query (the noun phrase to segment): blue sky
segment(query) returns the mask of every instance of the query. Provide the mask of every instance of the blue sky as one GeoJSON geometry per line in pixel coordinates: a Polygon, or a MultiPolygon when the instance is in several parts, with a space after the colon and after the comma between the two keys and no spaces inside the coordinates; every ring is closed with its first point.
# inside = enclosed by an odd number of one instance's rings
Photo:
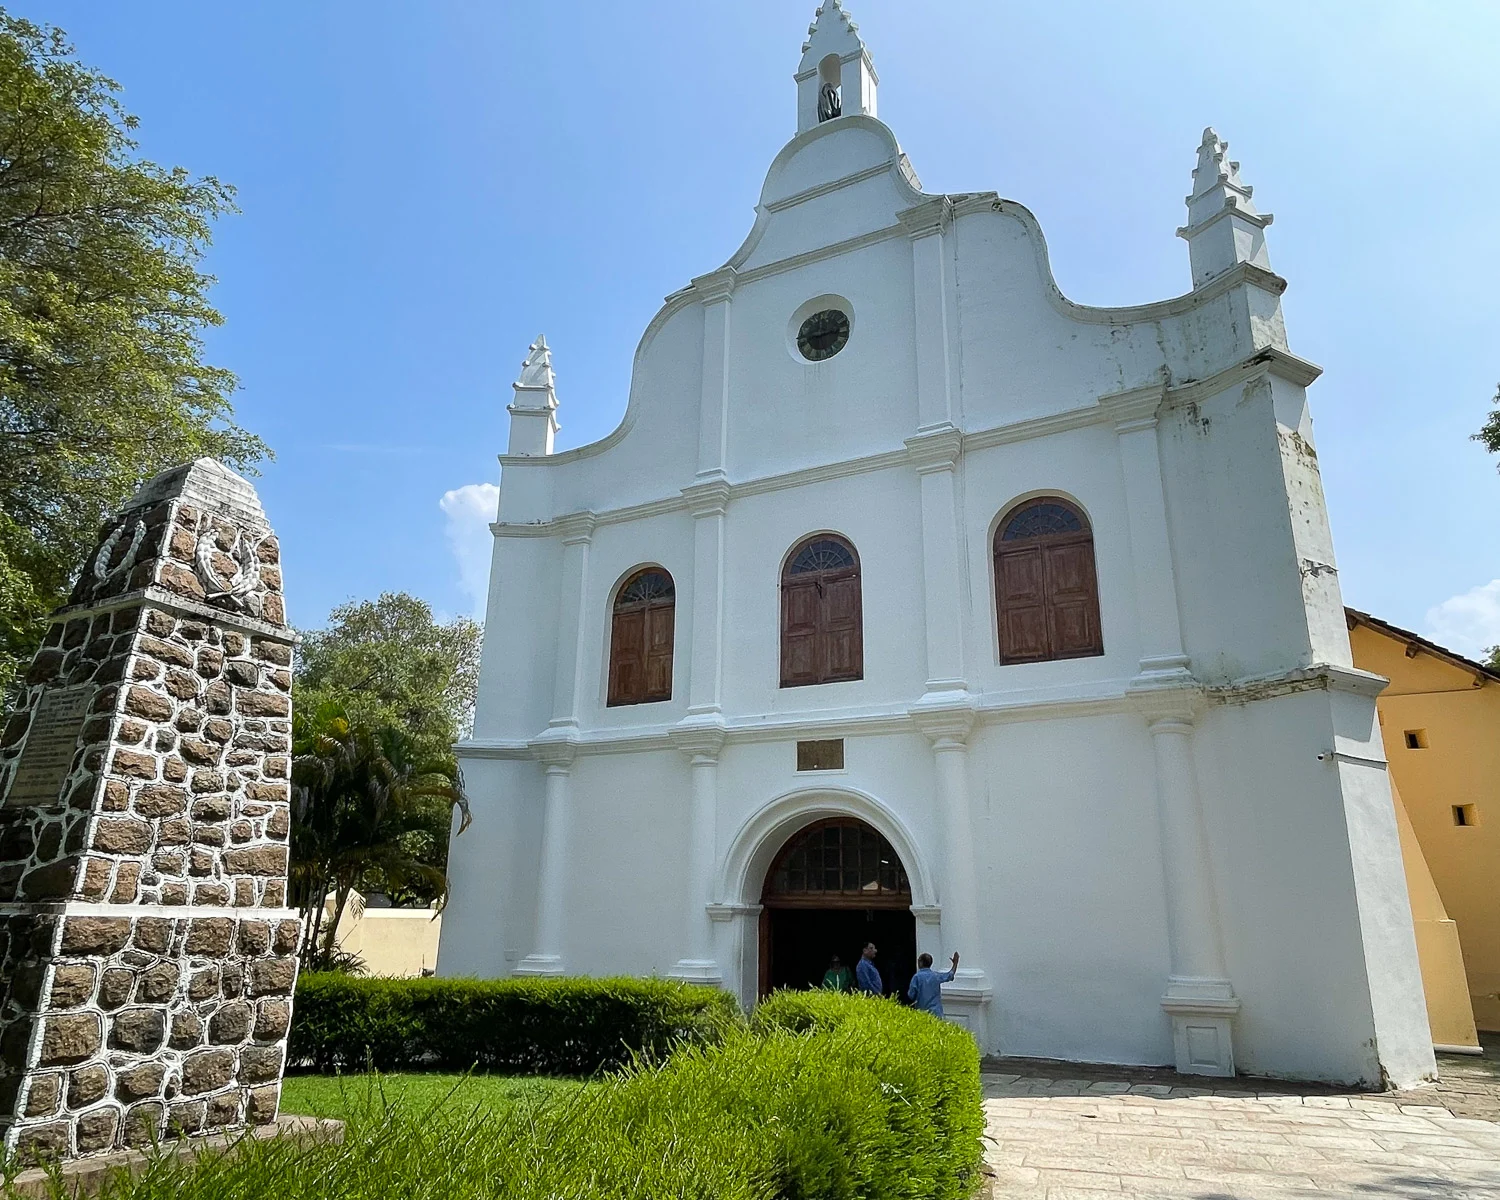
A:
{"type": "MultiPolygon", "coordinates": [[[[793,73],[814,0],[528,4],[455,0],[205,4],[198,0],[52,0],[13,7],[66,28],[83,58],[121,81],[148,156],[235,183],[243,213],[222,223],[211,260],[226,326],[210,336],[211,359],[239,373],[238,416],[277,450],[257,484],[284,546],[292,620],[315,627],[338,601],[406,588],[451,614],[482,606],[488,515],[512,379],[538,330],[554,347],[564,448],[603,436],[623,414],[633,347],[663,296],[723,262],[747,232],[764,170],[795,128],[793,73]]],[[[1494,81],[1500,54],[1500,8],[1491,1],[1203,4],[848,0],[881,76],[880,109],[930,192],[994,189],[1029,206],[1041,221],[1062,291],[1084,304],[1133,304],[1179,294],[1189,286],[1187,245],[1175,237],[1201,132],[1210,123],[1228,140],[1261,209],[1277,215],[1268,237],[1272,266],[1291,281],[1284,303],[1292,349],[1327,370],[1310,394],[1346,602],[1472,653],[1500,639],[1500,473],[1470,435],[1481,423],[1500,376],[1500,109],[1494,81]]]]}

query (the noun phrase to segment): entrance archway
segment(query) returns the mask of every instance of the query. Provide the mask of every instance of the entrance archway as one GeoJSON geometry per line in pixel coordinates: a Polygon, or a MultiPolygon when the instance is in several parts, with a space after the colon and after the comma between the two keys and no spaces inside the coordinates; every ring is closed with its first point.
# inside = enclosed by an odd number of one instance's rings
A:
{"type": "Polygon", "coordinates": [[[817,987],[835,954],[852,972],[865,943],[874,942],[879,952],[875,960],[888,994],[901,995],[916,966],[916,933],[911,884],[901,858],[881,832],[857,818],[841,816],[816,821],[795,832],[778,851],[767,870],[760,900],[759,994],[785,987],[817,987]]]}

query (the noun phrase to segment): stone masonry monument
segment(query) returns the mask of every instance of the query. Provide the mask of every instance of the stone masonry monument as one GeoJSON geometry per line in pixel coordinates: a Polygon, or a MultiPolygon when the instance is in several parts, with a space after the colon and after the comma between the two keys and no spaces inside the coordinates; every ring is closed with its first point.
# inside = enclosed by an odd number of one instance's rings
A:
{"type": "Polygon", "coordinates": [[[273,1122],[277,1112],[302,924],[287,903],[292,633],[285,621],[278,545],[251,484],[214,460],[202,459],[151,479],[104,529],[67,606],[59,609],[25,679],[24,696],[0,735],[0,1130],[6,1150],[24,1157],[100,1154],[162,1138],[273,1122]]]}

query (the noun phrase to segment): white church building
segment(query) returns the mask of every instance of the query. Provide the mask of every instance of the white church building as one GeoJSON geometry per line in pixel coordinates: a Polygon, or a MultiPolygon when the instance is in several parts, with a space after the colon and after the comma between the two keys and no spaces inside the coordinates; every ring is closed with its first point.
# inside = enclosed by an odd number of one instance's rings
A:
{"type": "Polygon", "coordinates": [[[928,195],[878,110],[873,60],[839,0],[826,0],[809,32],[796,78],[796,132],[770,165],[748,237],[726,262],[669,297],[640,340],[624,419],[602,441],[559,452],[551,349],[538,338],[515,385],[494,540],[483,666],[473,737],[459,746],[475,819],[453,843],[439,975],[660,974],[730,989],[748,1007],[772,987],[816,985],[835,953],[848,965],[871,940],[889,991],[904,991],[918,952],[963,958],[943,1002],[987,1052],[1381,1084],[1431,1078],[1434,1062],[1375,700],[1385,680],[1353,668],[1305,391],[1320,369],[1289,350],[1261,214],[1217,134],[1204,131],[1182,229],[1193,286],[1180,297],[1129,308],[1086,308],[1059,293],[1036,217],[993,192],[928,195]]]}

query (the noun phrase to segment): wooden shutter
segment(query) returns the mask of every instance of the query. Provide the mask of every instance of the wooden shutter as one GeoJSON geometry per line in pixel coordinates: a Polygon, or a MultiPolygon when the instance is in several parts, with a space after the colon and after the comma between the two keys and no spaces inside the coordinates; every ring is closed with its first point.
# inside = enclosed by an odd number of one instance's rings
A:
{"type": "Polygon", "coordinates": [[[781,639],[781,686],[787,687],[863,678],[861,581],[857,556],[847,542],[831,535],[820,535],[807,540],[794,549],[782,576],[781,639]]]}
{"type": "Polygon", "coordinates": [[[1098,603],[1092,542],[1088,540],[1050,546],[1044,550],[1049,640],[1053,657],[1064,658],[1093,655],[1103,653],[1099,629],[1098,603]]]}
{"type": "Polygon", "coordinates": [[[637,704],[645,697],[645,610],[639,608],[631,611],[616,611],[613,616],[611,637],[608,705],[637,704]]]}
{"type": "Polygon", "coordinates": [[[860,582],[858,574],[850,573],[839,577],[827,578],[822,582],[821,631],[823,672],[822,681],[832,681],[858,679],[862,677],[862,632],[860,582]]]}
{"type": "Polygon", "coordinates": [[[809,579],[783,583],[782,594],[781,666],[781,687],[818,683],[821,671],[821,647],[819,635],[821,600],[817,579],[809,579]]]}
{"type": "Polygon", "coordinates": [[[647,621],[644,642],[644,700],[653,701],[670,699],[672,687],[675,606],[656,604],[646,610],[647,621]]]}
{"type": "Polygon", "coordinates": [[[1069,501],[1045,496],[1013,512],[997,531],[994,550],[997,626],[1001,662],[1006,664],[1098,655],[1103,653],[1097,582],[1092,535],[1085,518],[1069,501]]]}
{"type": "Polygon", "coordinates": [[[614,706],[667,700],[671,698],[675,615],[675,588],[670,576],[658,568],[647,568],[630,577],[617,593],[612,616],[607,693],[607,705],[614,706]]]}
{"type": "Polygon", "coordinates": [[[1043,557],[1041,547],[1022,545],[1013,549],[1007,548],[996,555],[996,565],[1001,663],[1011,663],[1045,660],[1050,654],[1043,557]]]}

